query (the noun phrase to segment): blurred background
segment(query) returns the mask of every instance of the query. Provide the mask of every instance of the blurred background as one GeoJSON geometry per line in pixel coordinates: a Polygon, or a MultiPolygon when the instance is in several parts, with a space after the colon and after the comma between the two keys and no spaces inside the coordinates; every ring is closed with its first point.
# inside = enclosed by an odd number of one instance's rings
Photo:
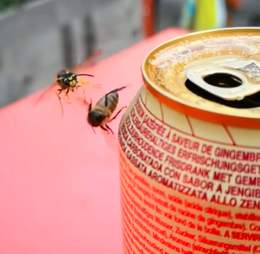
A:
{"type": "Polygon", "coordinates": [[[64,68],[70,68],[91,59],[90,63],[107,57],[112,54],[160,31],[168,27],[180,27],[191,30],[200,30],[217,27],[236,26],[258,26],[260,22],[260,0],[254,0],[157,0],[0,0],[0,107],[18,99],[53,82],[57,71],[64,68]]]}

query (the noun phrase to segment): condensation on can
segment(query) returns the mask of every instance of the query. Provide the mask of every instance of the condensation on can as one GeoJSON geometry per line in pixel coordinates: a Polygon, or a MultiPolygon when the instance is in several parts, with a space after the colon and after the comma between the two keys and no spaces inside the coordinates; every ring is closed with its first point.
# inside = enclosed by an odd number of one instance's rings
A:
{"type": "Polygon", "coordinates": [[[123,239],[124,253],[170,254],[175,253],[195,254],[200,253],[225,254],[260,253],[260,96],[260,28],[234,28],[202,32],[187,35],[166,42],[149,53],[142,66],[144,85],[133,100],[120,124],[119,134],[121,197],[123,224],[123,239]]]}

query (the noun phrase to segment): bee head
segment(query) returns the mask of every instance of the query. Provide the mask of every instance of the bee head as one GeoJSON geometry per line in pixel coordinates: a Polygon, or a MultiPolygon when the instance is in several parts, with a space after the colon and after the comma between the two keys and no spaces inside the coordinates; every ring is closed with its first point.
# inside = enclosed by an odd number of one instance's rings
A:
{"type": "Polygon", "coordinates": [[[96,127],[102,124],[106,117],[106,114],[105,116],[104,112],[96,110],[97,111],[93,110],[88,113],[88,117],[87,119],[90,124],[95,127],[96,127]]]}

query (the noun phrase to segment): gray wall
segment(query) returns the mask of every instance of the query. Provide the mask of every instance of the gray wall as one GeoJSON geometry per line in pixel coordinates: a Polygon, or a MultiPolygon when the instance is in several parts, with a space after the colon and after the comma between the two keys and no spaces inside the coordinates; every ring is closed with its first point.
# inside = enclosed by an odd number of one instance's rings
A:
{"type": "MultiPolygon", "coordinates": [[[[57,71],[65,67],[70,67],[82,62],[95,50],[101,50],[102,54],[99,58],[103,58],[123,48],[130,46],[142,38],[142,0],[50,0],[46,1],[38,0],[30,0],[33,2],[18,10],[10,11],[0,16],[0,107],[36,90],[52,82],[57,71]]],[[[167,27],[178,26],[181,13],[181,7],[185,0],[159,0],[160,5],[157,10],[158,17],[156,21],[157,31],[167,27]]],[[[260,0],[241,0],[241,9],[234,15],[234,26],[260,26],[260,0]]]]}
{"type": "Polygon", "coordinates": [[[99,58],[103,58],[123,48],[128,47],[142,38],[141,19],[141,1],[137,0],[53,0],[49,1],[36,1],[19,9],[6,12],[0,18],[0,106],[5,105],[53,81],[58,70],[78,64],[83,61],[96,50],[101,50],[102,54],[99,58]]]}

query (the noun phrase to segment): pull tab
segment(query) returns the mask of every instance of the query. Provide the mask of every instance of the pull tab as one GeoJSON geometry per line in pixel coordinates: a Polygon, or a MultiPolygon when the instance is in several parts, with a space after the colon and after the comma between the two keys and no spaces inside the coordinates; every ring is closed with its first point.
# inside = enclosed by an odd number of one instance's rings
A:
{"type": "Polygon", "coordinates": [[[206,99],[221,103],[228,106],[242,108],[260,107],[260,66],[254,61],[249,63],[248,60],[242,60],[238,58],[222,57],[216,57],[205,60],[198,61],[185,67],[185,74],[187,78],[186,87],[194,93],[206,99]]]}

